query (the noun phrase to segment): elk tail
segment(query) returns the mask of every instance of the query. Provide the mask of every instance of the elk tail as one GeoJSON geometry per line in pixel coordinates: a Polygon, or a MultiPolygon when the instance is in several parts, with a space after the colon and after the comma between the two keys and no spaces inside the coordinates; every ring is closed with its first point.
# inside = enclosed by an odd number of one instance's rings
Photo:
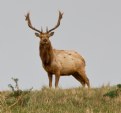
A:
{"type": "Polygon", "coordinates": [[[86,66],[86,62],[82,56],[82,60],[84,64],[84,66],[86,66]]]}

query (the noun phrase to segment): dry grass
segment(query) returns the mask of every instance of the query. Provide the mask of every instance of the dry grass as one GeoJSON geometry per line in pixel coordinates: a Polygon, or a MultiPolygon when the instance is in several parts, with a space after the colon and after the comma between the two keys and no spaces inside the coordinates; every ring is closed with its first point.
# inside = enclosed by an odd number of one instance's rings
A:
{"type": "Polygon", "coordinates": [[[23,95],[20,100],[17,101],[18,98],[9,97],[7,96],[11,93],[9,92],[2,92],[0,95],[0,113],[121,113],[121,96],[120,91],[119,95],[113,98],[110,98],[110,96],[105,96],[103,95],[110,91],[116,89],[116,87],[104,86],[100,88],[86,89],[81,88],[65,89],[56,89],[58,90],[53,89],[49,89],[45,87],[40,91],[32,91],[28,94],[27,95],[23,95]],[[16,103],[13,107],[12,105],[16,102],[16,103]]]}

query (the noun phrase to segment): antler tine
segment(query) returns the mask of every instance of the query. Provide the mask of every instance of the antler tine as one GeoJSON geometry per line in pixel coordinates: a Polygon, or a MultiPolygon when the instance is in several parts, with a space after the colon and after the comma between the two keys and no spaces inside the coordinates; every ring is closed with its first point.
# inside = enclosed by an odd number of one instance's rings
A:
{"type": "Polygon", "coordinates": [[[46,32],[48,32],[48,27],[46,27],[46,32]]]}
{"type": "Polygon", "coordinates": [[[63,13],[62,14],[59,10],[59,16],[58,21],[55,27],[49,30],[48,32],[50,32],[54,30],[59,27],[61,19],[62,19],[63,13]]]}
{"type": "Polygon", "coordinates": [[[43,32],[43,28],[41,26],[41,32],[43,32]]]}
{"type": "Polygon", "coordinates": [[[25,19],[28,23],[28,26],[32,29],[40,33],[41,33],[41,31],[37,29],[32,26],[30,18],[30,14],[28,12],[26,16],[25,15],[25,19]]]}

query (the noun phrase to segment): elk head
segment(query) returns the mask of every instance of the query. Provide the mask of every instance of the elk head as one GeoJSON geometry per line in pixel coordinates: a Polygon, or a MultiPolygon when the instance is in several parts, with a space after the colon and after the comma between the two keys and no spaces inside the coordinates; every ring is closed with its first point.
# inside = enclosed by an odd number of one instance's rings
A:
{"type": "Polygon", "coordinates": [[[41,27],[41,31],[32,26],[30,18],[30,14],[28,12],[27,15],[25,17],[27,18],[25,20],[27,21],[28,25],[32,30],[36,31],[35,34],[35,36],[40,38],[41,40],[41,44],[47,44],[51,41],[49,41],[49,37],[53,36],[54,35],[54,31],[53,33],[52,31],[59,27],[61,19],[62,19],[63,13],[62,14],[59,10],[59,15],[57,23],[58,24],[54,25],[56,26],[51,29],[49,31],[47,26],[46,31],[47,32],[43,32],[43,30],[41,27]]]}

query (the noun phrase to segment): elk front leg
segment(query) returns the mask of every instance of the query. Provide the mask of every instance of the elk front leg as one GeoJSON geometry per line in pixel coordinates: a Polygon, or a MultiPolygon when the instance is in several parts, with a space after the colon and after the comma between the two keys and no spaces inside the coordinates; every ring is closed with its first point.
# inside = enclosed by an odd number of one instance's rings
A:
{"type": "Polygon", "coordinates": [[[50,73],[48,73],[49,82],[49,86],[51,89],[52,85],[52,74],[50,73]]]}
{"type": "Polygon", "coordinates": [[[60,77],[60,73],[56,73],[58,74],[55,74],[55,88],[58,88],[58,85],[60,77]]]}

